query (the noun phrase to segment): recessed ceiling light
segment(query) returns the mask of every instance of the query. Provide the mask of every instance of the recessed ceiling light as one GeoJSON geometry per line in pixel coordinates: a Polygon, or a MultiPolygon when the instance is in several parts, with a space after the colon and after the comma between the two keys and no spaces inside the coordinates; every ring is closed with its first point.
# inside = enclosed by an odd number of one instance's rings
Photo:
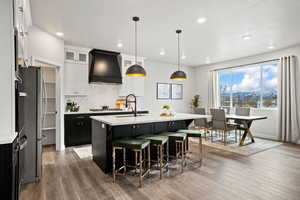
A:
{"type": "Polygon", "coordinates": [[[247,34],[242,35],[242,39],[245,40],[250,40],[252,37],[252,35],[247,33],[247,34]]]}
{"type": "Polygon", "coordinates": [[[165,51],[162,49],[160,52],[160,54],[161,56],[165,55],[165,51]]]}
{"type": "Polygon", "coordinates": [[[270,49],[274,49],[276,47],[272,44],[267,47],[270,49]]]}
{"type": "Polygon", "coordinates": [[[200,24],[205,23],[207,20],[207,18],[203,17],[201,17],[197,19],[197,22],[200,24]]]}
{"type": "Polygon", "coordinates": [[[120,42],[118,42],[117,45],[118,48],[122,48],[123,46],[124,45],[120,42]]]}
{"type": "Polygon", "coordinates": [[[187,56],[183,55],[181,57],[182,60],[186,59],[186,57],[187,56]]]}
{"type": "Polygon", "coordinates": [[[206,61],[205,62],[206,64],[210,64],[211,62],[210,57],[206,57],[206,61]]]}
{"type": "Polygon", "coordinates": [[[56,32],[56,35],[60,37],[61,37],[65,34],[61,32],[60,32],[56,32]]]}

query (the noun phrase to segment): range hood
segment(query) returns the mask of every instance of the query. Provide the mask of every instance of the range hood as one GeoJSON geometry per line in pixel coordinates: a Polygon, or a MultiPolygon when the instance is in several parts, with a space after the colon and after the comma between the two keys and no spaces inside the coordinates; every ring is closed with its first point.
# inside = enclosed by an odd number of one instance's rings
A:
{"type": "Polygon", "coordinates": [[[119,52],[115,52],[96,49],[94,49],[89,52],[89,83],[96,83],[100,84],[103,83],[107,83],[122,84],[122,78],[120,64],[120,54],[119,52]]]}

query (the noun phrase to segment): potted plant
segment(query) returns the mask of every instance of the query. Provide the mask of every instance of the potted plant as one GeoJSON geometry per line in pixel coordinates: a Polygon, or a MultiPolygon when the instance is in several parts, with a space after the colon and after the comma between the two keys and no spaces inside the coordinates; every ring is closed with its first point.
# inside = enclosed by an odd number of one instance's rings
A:
{"type": "Polygon", "coordinates": [[[161,116],[170,116],[170,106],[168,105],[164,105],[162,108],[163,110],[161,114],[161,116]]]}
{"type": "Polygon", "coordinates": [[[201,104],[200,95],[196,95],[192,98],[191,103],[191,105],[193,110],[197,109],[201,104]]]}

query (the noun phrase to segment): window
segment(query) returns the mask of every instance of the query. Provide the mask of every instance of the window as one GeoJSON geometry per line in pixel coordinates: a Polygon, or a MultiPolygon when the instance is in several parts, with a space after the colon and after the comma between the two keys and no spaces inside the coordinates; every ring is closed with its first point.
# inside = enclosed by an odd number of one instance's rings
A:
{"type": "Polygon", "coordinates": [[[265,108],[277,108],[277,100],[278,78],[277,72],[278,68],[278,62],[267,62],[269,63],[264,63],[229,69],[223,70],[218,72],[218,77],[220,106],[225,107],[242,107],[265,108]]]}

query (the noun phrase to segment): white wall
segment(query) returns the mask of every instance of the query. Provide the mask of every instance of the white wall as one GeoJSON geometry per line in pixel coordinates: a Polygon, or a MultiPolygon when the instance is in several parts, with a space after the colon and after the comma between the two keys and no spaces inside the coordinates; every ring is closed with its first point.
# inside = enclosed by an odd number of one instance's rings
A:
{"type": "Polygon", "coordinates": [[[0,33],[0,66],[0,89],[1,93],[0,104],[0,138],[10,137],[15,130],[15,118],[14,114],[15,112],[14,99],[15,101],[14,92],[14,58],[13,35],[13,6],[11,0],[0,0],[0,22],[1,26],[0,33]]]}
{"type": "Polygon", "coordinates": [[[53,63],[55,63],[62,66],[64,65],[64,41],[61,39],[55,37],[50,34],[45,32],[39,28],[35,26],[31,26],[29,30],[29,56],[33,56],[35,58],[39,59],[53,63]]]}
{"type": "Polygon", "coordinates": [[[147,73],[147,77],[145,79],[145,95],[142,100],[144,104],[143,106],[148,109],[153,113],[157,113],[162,111],[162,106],[166,104],[171,106],[171,109],[177,112],[185,112],[187,113],[192,111],[189,104],[196,91],[195,82],[196,84],[195,74],[196,70],[191,67],[182,67],[182,70],[186,72],[188,80],[184,81],[170,81],[170,77],[173,72],[177,70],[177,66],[175,65],[158,62],[157,61],[145,60],[145,68],[147,73]],[[178,83],[183,84],[183,100],[156,100],[156,86],[157,82],[164,83],[178,83]]]}
{"type": "MultiPolygon", "coordinates": [[[[162,106],[166,104],[170,105],[173,110],[177,112],[191,112],[190,108],[189,103],[191,99],[195,94],[196,89],[194,85],[195,81],[195,69],[190,67],[184,67],[183,70],[187,72],[188,80],[180,82],[172,81],[169,79],[172,72],[177,69],[175,65],[167,64],[164,63],[146,60],[144,66],[146,70],[147,74],[145,81],[145,93],[144,97],[138,97],[138,109],[145,109],[155,113],[162,111],[162,106]],[[156,82],[169,83],[180,83],[184,84],[183,88],[183,92],[184,96],[183,100],[156,100],[156,82]]],[[[88,93],[86,97],[69,97],[65,99],[74,101],[80,104],[80,110],[87,110],[90,108],[99,108],[100,106],[107,105],[110,107],[115,107],[116,100],[120,98],[119,96],[121,87],[120,85],[106,84],[87,84],[87,93],[88,93]]],[[[87,76],[88,69],[86,69],[85,76],[87,76]]]]}
{"type": "MultiPolygon", "coordinates": [[[[201,96],[203,102],[203,106],[208,107],[208,74],[210,70],[235,66],[256,62],[268,60],[276,58],[280,58],[282,56],[291,55],[295,55],[299,60],[300,56],[300,46],[297,46],[265,54],[258,55],[245,58],[238,59],[205,66],[196,67],[197,91],[201,96]]],[[[257,121],[253,123],[253,128],[252,128],[254,135],[273,139],[277,139],[277,110],[254,110],[254,108],[251,112],[256,115],[268,115],[268,120],[257,121]]],[[[298,81],[297,85],[300,85],[300,74],[299,63],[297,59],[297,81],[298,81]]],[[[298,87],[298,105],[300,105],[300,91],[300,87],[298,87]]],[[[300,106],[298,107],[299,112],[300,114],[300,106]]]]}
{"type": "MultiPolygon", "coordinates": [[[[87,81],[86,86],[87,92],[87,96],[81,97],[65,97],[65,105],[68,100],[73,101],[79,104],[80,106],[80,111],[87,111],[91,108],[101,108],[101,106],[109,106],[110,108],[114,108],[115,106],[116,101],[119,97],[120,85],[106,84],[89,84],[87,81]]],[[[85,70],[88,71],[88,69],[85,70]]]]}

